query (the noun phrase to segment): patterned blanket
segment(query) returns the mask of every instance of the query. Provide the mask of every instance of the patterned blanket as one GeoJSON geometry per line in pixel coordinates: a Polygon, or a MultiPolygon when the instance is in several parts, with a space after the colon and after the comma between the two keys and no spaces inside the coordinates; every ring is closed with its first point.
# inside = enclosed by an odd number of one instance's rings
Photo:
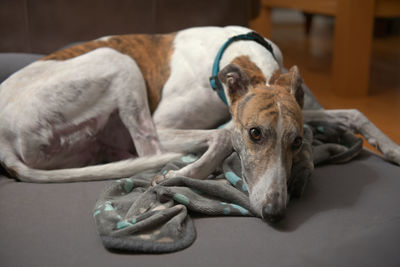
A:
{"type": "MultiPolygon", "coordinates": [[[[93,215],[98,232],[106,249],[131,252],[158,253],[172,252],[183,249],[192,244],[196,237],[196,232],[190,213],[197,213],[215,216],[256,216],[250,205],[246,186],[241,177],[241,163],[235,151],[223,163],[207,180],[199,180],[183,177],[168,179],[156,186],[150,186],[150,182],[154,176],[172,169],[179,169],[195,161],[199,157],[195,155],[187,155],[178,160],[171,162],[157,172],[144,172],[131,177],[114,181],[100,195],[94,208],[93,215]]],[[[288,182],[288,192],[291,197],[299,197],[315,166],[328,163],[340,163],[348,161],[355,157],[362,150],[362,140],[356,137],[352,133],[341,127],[321,122],[314,122],[304,126],[304,142],[300,157],[294,159],[291,176],[288,182]]]]}

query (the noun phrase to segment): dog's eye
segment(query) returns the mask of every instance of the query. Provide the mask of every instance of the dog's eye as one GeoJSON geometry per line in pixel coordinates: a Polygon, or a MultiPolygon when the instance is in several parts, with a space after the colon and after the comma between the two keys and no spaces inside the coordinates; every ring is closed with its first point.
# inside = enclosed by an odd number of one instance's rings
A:
{"type": "Polygon", "coordinates": [[[250,138],[254,141],[256,142],[260,140],[261,138],[261,130],[259,128],[255,127],[256,128],[251,128],[249,131],[250,138]]]}
{"type": "Polygon", "coordinates": [[[299,149],[301,146],[303,142],[303,141],[302,137],[299,136],[295,138],[292,144],[292,149],[295,150],[299,149]]]}

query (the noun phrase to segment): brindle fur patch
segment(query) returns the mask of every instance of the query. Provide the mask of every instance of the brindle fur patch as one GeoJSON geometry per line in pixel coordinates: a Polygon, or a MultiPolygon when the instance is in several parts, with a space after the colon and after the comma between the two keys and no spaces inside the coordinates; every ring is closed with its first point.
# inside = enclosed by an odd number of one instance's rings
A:
{"type": "Polygon", "coordinates": [[[170,61],[173,49],[173,42],[175,34],[144,35],[146,34],[136,35],[132,34],[130,35],[122,35],[110,37],[106,40],[96,40],[77,45],[73,47],[58,51],[41,59],[44,60],[65,60],[73,58],[89,52],[98,48],[105,47],[109,47],[129,56],[135,60],[141,70],[145,80],[147,88],[149,105],[152,113],[154,112],[161,98],[161,92],[164,85],[170,75],[170,61]]]}

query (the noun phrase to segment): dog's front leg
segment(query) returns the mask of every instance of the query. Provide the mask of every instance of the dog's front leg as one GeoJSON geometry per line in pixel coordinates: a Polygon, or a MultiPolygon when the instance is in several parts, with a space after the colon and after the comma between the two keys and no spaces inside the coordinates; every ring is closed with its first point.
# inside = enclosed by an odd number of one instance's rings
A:
{"type": "Polygon", "coordinates": [[[290,197],[299,198],[301,197],[304,191],[308,181],[314,169],[313,157],[312,152],[312,146],[313,134],[311,128],[304,126],[304,134],[303,143],[301,149],[293,158],[291,173],[290,177],[288,181],[288,192],[290,195],[290,197]]]}
{"type": "Polygon", "coordinates": [[[355,132],[361,134],[371,145],[375,147],[383,154],[384,158],[397,164],[400,165],[400,147],[395,143],[372,123],[366,116],[356,109],[340,110],[327,110],[322,109],[318,110],[303,110],[304,122],[313,121],[323,121],[337,123],[349,128],[355,132]]]}
{"type": "Polygon", "coordinates": [[[162,129],[158,132],[163,146],[167,151],[185,153],[203,153],[199,159],[179,170],[174,171],[170,170],[167,174],[158,176],[153,179],[152,184],[154,185],[168,178],[182,176],[199,179],[204,179],[206,178],[221,165],[224,159],[233,152],[231,140],[230,131],[225,129],[209,130],[182,130],[162,129]]]}

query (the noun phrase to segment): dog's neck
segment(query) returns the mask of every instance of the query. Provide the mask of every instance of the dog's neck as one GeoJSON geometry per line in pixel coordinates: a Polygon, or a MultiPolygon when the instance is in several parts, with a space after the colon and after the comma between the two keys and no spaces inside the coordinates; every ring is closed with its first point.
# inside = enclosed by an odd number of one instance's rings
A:
{"type": "MultiPolygon", "coordinates": [[[[214,60],[212,68],[212,73],[210,79],[210,84],[212,88],[216,91],[220,99],[227,105],[229,105],[228,100],[224,91],[222,84],[218,78],[218,74],[220,70],[220,62],[225,51],[229,46],[235,42],[240,41],[251,41],[260,45],[266,49],[273,58],[275,62],[278,62],[271,45],[267,40],[255,32],[248,32],[250,33],[237,35],[229,38],[222,46],[219,50],[214,60]]],[[[236,56],[231,63],[234,63],[244,65],[251,68],[249,75],[256,75],[257,77],[253,82],[261,82],[261,79],[265,84],[265,78],[261,71],[253,61],[252,63],[249,57],[242,54],[241,50],[241,54],[236,56]]]]}

